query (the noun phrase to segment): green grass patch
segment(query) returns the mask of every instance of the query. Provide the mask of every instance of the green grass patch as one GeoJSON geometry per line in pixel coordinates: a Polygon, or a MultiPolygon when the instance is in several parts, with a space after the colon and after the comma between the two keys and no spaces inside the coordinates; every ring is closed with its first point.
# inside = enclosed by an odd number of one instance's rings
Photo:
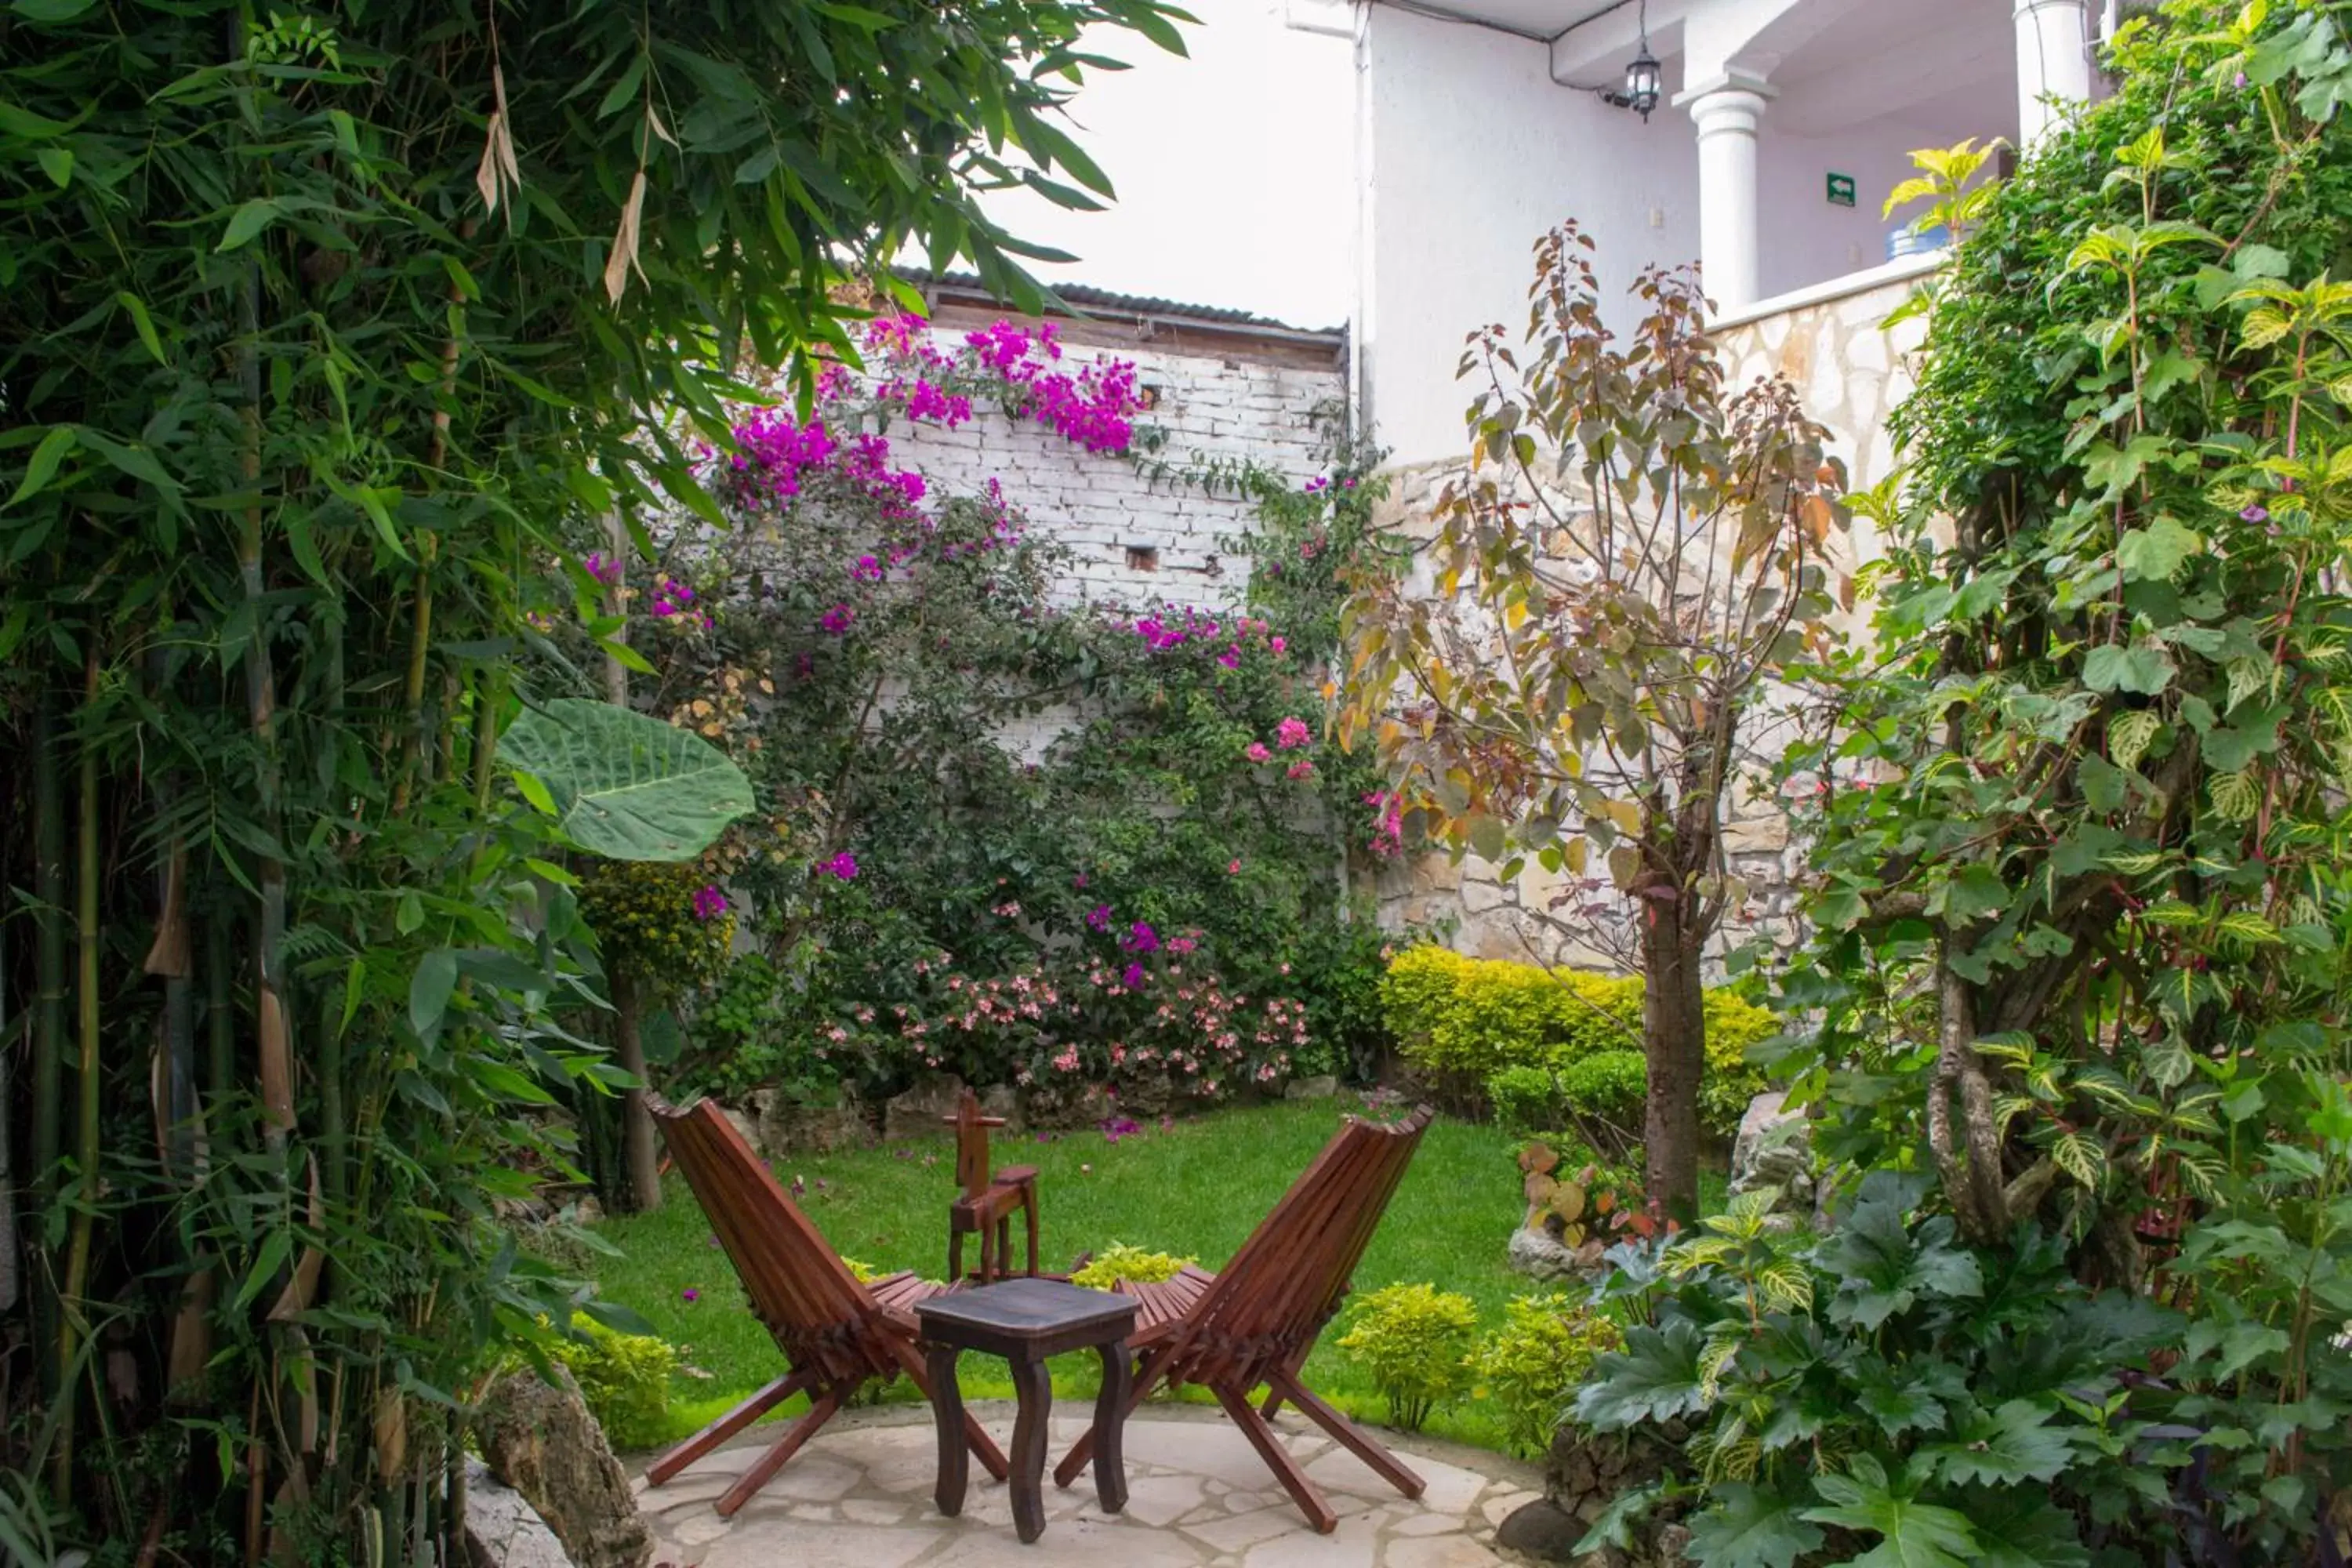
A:
{"type": "MultiPolygon", "coordinates": [[[[1041,1266],[1055,1272],[1116,1241],[1197,1258],[1203,1268],[1219,1269],[1337,1129],[1349,1102],[1323,1100],[1224,1110],[1111,1142],[1099,1132],[1065,1133],[1048,1142],[999,1137],[996,1162],[1040,1168],[1041,1266]]],[[[782,1371],[781,1360],[685,1183],[672,1176],[660,1212],[607,1221],[598,1229],[625,1257],[595,1259],[602,1293],[642,1314],[703,1375],[681,1377],[670,1413],[674,1438],[695,1431],[782,1371]]],[[[1430,1281],[1474,1299],[1485,1327],[1501,1323],[1505,1301],[1535,1287],[1504,1265],[1507,1237],[1522,1215],[1512,1140],[1495,1128],[1441,1120],[1430,1128],[1354,1279],[1359,1293],[1396,1282],[1430,1281]]],[[[908,1268],[935,1279],[945,1273],[948,1206],[954,1194],[952,1144],[945,1133],[936,1139],[781,1163],[780,1175],[805,1183],[800,1206],[839,1251],[887,1272],[908,1268]]],[[[1381,1419],[1383,1401],[1334,1347],[1328,1330],[1306,1367],[1307,1384],[1360,1419],[1381,1419]]],[[[1476,1400],[1465,1400],[1432,1417],[1430,1434],[1492,1448],[1503,1446],[1500,1422],[1476,1400]]],[[[977,1354],[964,1359],[961,1384],[971,1398],[1011,1397],[1002,1363],[977,1354]]],[[[1055,1363],[1056,1396],[1092,1395],[1099,1371],[1090,1353],[1055,1363]]],[[[917,1397],[903,1379],[882,1397],[894,1403],[917,1397]]]]}

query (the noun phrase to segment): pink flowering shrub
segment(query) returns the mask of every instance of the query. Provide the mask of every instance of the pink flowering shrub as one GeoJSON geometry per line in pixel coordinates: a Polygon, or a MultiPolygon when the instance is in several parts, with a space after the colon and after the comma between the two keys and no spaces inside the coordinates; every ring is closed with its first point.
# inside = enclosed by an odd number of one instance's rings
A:
{"type": "Polygon", "coordinates": [[[1197,937],[1170,938],[1147,960],[1124,939],[1111,953],[1097,948],[1055,952],[1010,973],[982,976],[967,971],[943,952],[919,962],[922,988],[914,997],[872,1013],[861,1026],[835,1025],[826,1032],[829,1050],[868,1053],[900,1063],[905,1072],[952,1072],[972,1083],[1007,1082],[1050,1089],[1093,1082],[1205,1103],[1278,1085],[1293,1074],[1295,1058],[1311,1043],[1305,1003],[1292,994],[1251,995],[1235,988],[1197,956],[1197,937]]]}
{"type": "MultiPolygon", "coordinates": [[[[679,604],[712,616],[685,636],[647,640],[672,717],[726,747],[752,776],[759,826],[740,829],[724,888],[754,915],[760,963],[719,999],[680,1008],[692,1079],[737,1096],[764,1082],[795,1096],[890,1095],[928,1071],[1052,1090],[1099,1083],[1199,1101],[1344,1068],[1377,1047],[1378,929],[1330,896],[1334,852],[1373,837],[1361,766],[1318,739],[1338,579],[1287,578],[1243,605],[1070,607],[1053,592],[1068,552],[1026,530],[1014,493],[930,484],[912,460],[911,423],[955,428],[1001,407],[1112,462],[1136,440],[1131,367],[1082,364],[1048,333],[1008,322],[953,341],[907,317],[883,317],[869,326],[866,373],[828,372],[807,417],[777,408],[746,415],[734,450],[704,453],[701,471],[732,526],[688,532],[661,567],[679,604]],[[1007,742],[1046,710],[1075,716],[1048,745],[1007,742]]],[[[1312,504],[1328,537],[1335,496],[1300,497],[1290,480],[1283,505],[1312,504]]]]}

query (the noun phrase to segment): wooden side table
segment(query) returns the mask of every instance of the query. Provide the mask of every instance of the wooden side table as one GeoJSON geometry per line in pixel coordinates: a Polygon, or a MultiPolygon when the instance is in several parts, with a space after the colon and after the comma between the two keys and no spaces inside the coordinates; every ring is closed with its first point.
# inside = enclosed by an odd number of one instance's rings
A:
{"type": "Polygon", "coordinates": [[[1092,1431],[1096,1489],[1103,1510],[1117,1514],[1128,1500],[1119,1441],[1131,1372],[1124,1342],[1133,1331],[1138,1302],[1132,1298],[1043,1279],[1017,1278],[1004,1282],[928,1299],[917,1304],[940,1445],[935,1500],[942,1515],[955,1516],[962,1506],[969,1479],[964,1413],[956,1371],[959,1354],[966,1349],[1003,1356],[1009,1362],[1017,1400],[1009,1481],[1015,1530],[1023,1543],[1034,1542],[1045,1529],[1042,1480],[1047,1441],[1051,1385],[1045,1358],[1080,1349],[1095,1347],[1102,1358],[1103,1376],[1092,1431]]]}

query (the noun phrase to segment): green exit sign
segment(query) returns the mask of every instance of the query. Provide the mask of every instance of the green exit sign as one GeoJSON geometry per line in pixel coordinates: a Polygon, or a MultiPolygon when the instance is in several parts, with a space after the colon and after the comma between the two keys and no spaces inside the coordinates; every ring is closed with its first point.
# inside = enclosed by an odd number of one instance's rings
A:
{"type": "Polygon", "coordinates": [[[1852,208],[1856,205],[1856,184],[1853,175],[1830,172],[1826,178],[1828,201],[1831,205],[1852,208]]]}

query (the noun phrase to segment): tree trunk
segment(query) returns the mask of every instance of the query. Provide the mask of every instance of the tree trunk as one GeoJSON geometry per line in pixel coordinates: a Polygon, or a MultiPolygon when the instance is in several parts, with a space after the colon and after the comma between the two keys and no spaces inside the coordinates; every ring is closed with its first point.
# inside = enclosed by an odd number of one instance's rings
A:
{"type": "MultiPolygon", "coordinates": [[[[624,1203],[631,1211],[646,1212],[661,1206],[654,1125],[642,1087],[625,1091],[622,1101],[624,1203]]],[[[640,1034],[642,1001],[625,963],[615,963],[611,969],[612,997],[615,1011],[616,1045],[623,1068],[644,1085],[650,1085],[640,1034]]],[[[616,510],[606,518],[607,548],[614,574],[606,599],[607,614],[620,615],[625,604],[622,585],[630,542],[625,524],[616,510]]],[[[629,706],[628,670],[618,658],[607,654],[604,669],[608,701],[624,709],[629,706]]],[[[626,627],[614,633],[613,641],[625,641],[626,627]]]]}
{"type": "Polygon", "coordinates": [[[611,970],[611,988],[615,1017],[615,1044],[621,1066],[639,1085],[624,1092],[622,1110],[624,1128],[623,1205],[628,1212],[649,1212],[662,1205],[653,1119],[645,1100],[649,1079],[640,1031],[642,1004],[636,984],[624,963],[615,963],[611,970]]]}
{"type": "Polygon", "coordinates": [[[1704,1037],[1703,936],[1687,929],[1674,904],[1644,900],[1641,945],[1644,984],[1643,1032],[1647,1073],[1644,1131],[1646,1198],[1652,1216],[1662,1223],[1671,1218],[1687,1228],[1696,1223],[1699,1143],[1698,1097],[1705,1067],[1704,1037]]]}

